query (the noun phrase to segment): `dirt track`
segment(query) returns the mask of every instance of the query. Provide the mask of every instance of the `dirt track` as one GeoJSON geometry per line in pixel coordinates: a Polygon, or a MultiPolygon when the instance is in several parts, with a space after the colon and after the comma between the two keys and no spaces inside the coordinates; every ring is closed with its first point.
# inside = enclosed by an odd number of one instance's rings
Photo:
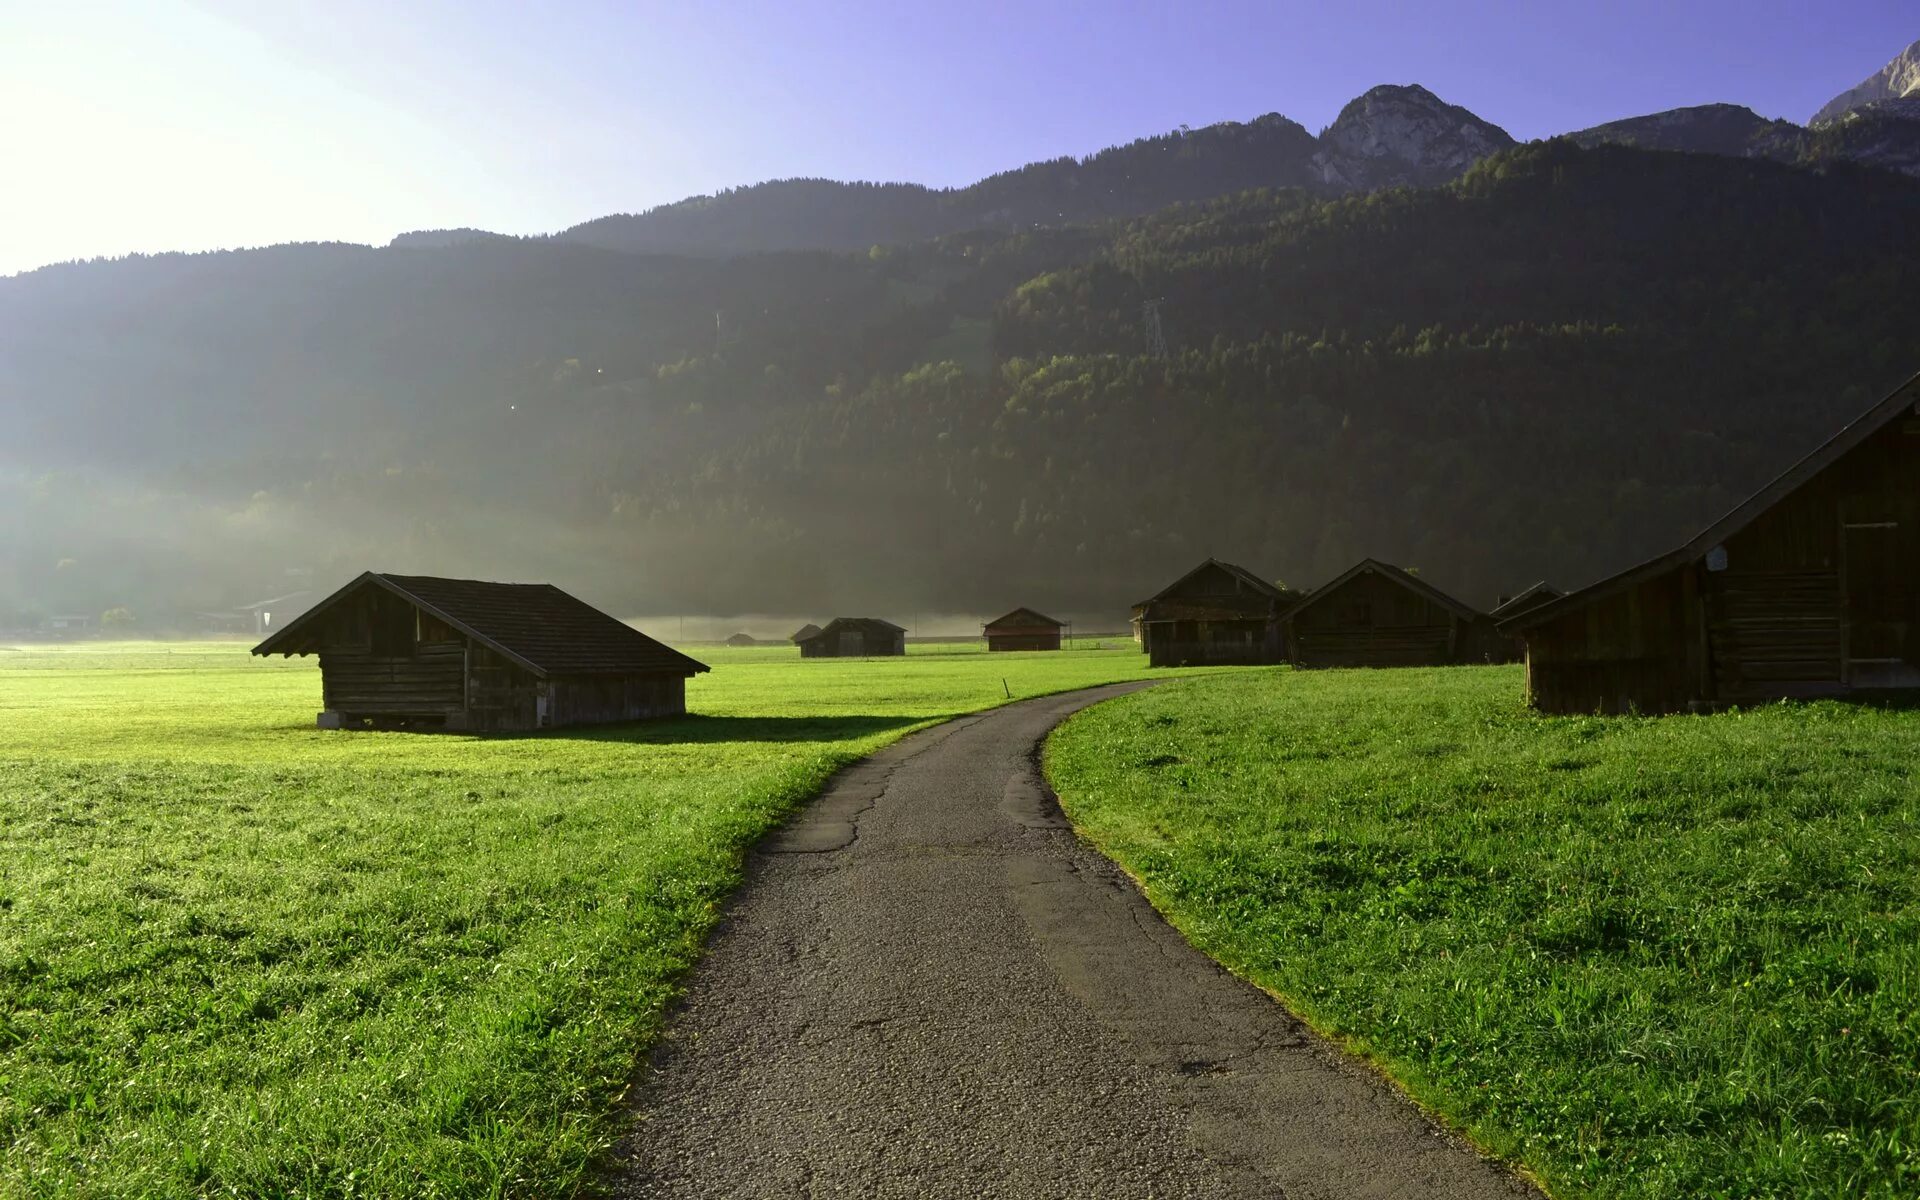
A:
{"type": "Polygon", "coordinates": [[[1440,1130],[1376,1076],[1344,1059],[1258,990],[1230,976],[1164,924],[1125,876],[1071,833],[1035,767],[1036,745],[1071,711],[1131,689],[1117,686],[1028,701],[916,734],[847,771],[799,818],[766,845],[660,1046],[611,1182],[619,1196],[1291,1197],[1523,1197],[1538,1193],[1440,1130]]]}

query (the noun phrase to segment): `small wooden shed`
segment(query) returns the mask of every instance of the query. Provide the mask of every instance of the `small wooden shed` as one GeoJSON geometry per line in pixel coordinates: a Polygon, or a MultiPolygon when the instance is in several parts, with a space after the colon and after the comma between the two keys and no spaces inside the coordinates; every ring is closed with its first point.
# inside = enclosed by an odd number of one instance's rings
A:
{"type": "Polygon", "coordinates": [[[842,617],[834,619],[811,636],[798,640],[802,657],[867,657],[900,656],[905,654],[905,628],[882,619],[865,617],[842,617]]]}
{"type": "Polygon", "coordinates": [[[1511,643],[1498,635],[1490,618],[1399,567],[1368,557],[1294,605],[1284,616],[1285,637],[1294,663],[1302,668],[1427,666],[1510,660],[1515,657],[1511,643]]]}
{"type": "Polygon", "coordinates": [[[794,644],[798,644],[816,635],[821,632],[821,627],[813,623],[807,623],[792,634],[788,640],[794,644]]]}
{"type": "Polygon", "coordinates": [[[1528,697],[1537,708],[1550,713],[1656,713],[1793,698],[1866,697],[1920,689],[1920,376],[1916,376],[1728,514],[1673,551],[1503,623],[1526,643],[1528,697]]]}
{"type": "Polygon", "coordinates": [[[1143,603],[1137,621],[1151,667],[1214,664],[1260,665],[1285,661],[1279,615],[1293,595],[1242,567],[1210,558],[1143,603]]]}
{"type": "Polygon", "coordinates": [[[685,680],[710,668],[548,584],[515,584],[367,572],[363,574],[254,647],[254,655],[319,655],[322,679],[321,728],[424,727],[477,731],[522,731],[680,715],[685,713],[685,680]]]}
{"type": "Polygon", "coordinates": [[[1061,649],[1061,633],[1065,623],[1023,606],[989,622],[982,629],[989,651],[1057,651],[1061,649]]]}

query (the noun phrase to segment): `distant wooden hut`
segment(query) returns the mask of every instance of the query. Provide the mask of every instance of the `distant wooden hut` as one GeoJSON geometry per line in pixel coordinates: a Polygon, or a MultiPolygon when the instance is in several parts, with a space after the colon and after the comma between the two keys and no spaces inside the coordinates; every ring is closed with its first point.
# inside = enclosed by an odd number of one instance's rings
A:
{"type": "Polygon", "coordinates": [[[511,584],[367,572],[287,624],[254,648],[254,655],[319,655],[322,679],[321,727],[397,726],[482,731],[517,731],[680,715],[685,712],[685,680],[709,668],[548,584],[511,584]]]}
{"type": "Polygon", "coordinates": [[[740,632],[725,638],[725,645],[736,648],[756,646],[759,642],[752,636],[744,632],[740,632]]]}
{"type": "Polygon", "coordinates": [[[807,623],[792,634],[788,640],[794,644],[798,644],[820,633],[822,627],[813,623],[807,623]]]}
{"type": "Polygon", "coordinates": [[[1918,375],[1717,522],[1676,550],[1506,621],[1502,628],[1525,639],[1529,699],[1550,713],[1664,713],[1731,703],[1748,704],[1786,698],[1865,697],[1920,688],[1920,408],[1918,375]]]}
{"type": "Polygon", "coordinates": [[[1541,580],[1514,595],[1500,597],[1498,602],[1488,615],[1498,622],[1508,621],[1562,597],[1566,593],[1541,580]]]}
{"type": "Polygon", "coordinates": [[[1022,606],[986,624],[982,630],[989,651],[1057,651],[1061,649],[1061,633],[1064,623],[1022,606]]]}
{"type": "Polygon", "coordinates": [[[905,654],[905,628],[881,619],[866,617],[840,617],[833,620],[810,636],[798,641],[802,657],[866,657],[899,656],[905,654]]]}
{"type": "Polygon", "coordinates": [[[1511,660],[1511,643],[1499,637],[1490,618],[1399,567],[1369,557],[1309,594],[1284,614],[1284,633],[1293,662],[1302,668],[1423,666],[1511,660]]]}
{"type": "Polygon", "coordinates": [[[1271,664],[1285,660],[1279,616],[1292,595],[1244,568],[1210,558],[1140,605],[1137,621],[1151,666],[1174,666],[1200,664],[1271,664]]]}

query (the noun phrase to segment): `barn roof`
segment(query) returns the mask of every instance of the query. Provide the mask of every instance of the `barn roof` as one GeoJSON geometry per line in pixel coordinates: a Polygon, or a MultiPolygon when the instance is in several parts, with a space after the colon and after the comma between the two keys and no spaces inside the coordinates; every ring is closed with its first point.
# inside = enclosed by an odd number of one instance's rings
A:
{"type": "Polygon", "coordinates": [[[1518,593],[1508,598],[1494,608],[1489,615],[1498,620],[1504,620],[1503,613],[1510,617],[1540,606],[1566,594],[1543,580],[1535,583],[1518,593]]]}
{"type": "Polygon", "coordinates": [[[1188,571],[1135,607],[1146,608],[1178,588],[1194,576],[1211,567],[1222,569],[1258,593],[1277,600],[1283,598],[1282,589],[1245,568],[1238,565],[1209,557],[1204,561],[1188,571]]]}
{"type": "Polygon", "coordinates": [[[1485,615],[1401,568],[1372,558],[1365,558],[1333,580],[1309,593],[1286,612],[1288,618],[1306,610],[1347,583],[1364,574],[1372,573],[1417,593],[1466,620],[1472,620],[1485,615]]]}
{"type": "Polygon", "coordinates": [[[792,634],[788,640],[794,644],[811,638],[821,632],[821,627],[813,623],[807,623],[792,634]]]}
{"type": "Polygon", "coordinates": [[[1573,609],[1621,591],[1698,558],[1750,524],[1772,506],[1903,414],[1920,415],[1920,374],[1914,375],[1835,435],[1682,546],[1580,590],[1517,615],[1502,623],[1503,630],[1518,630],[1533,627],[1573,609]]]}
{"type": "Polygon", "coordinates": [[[396,595],[539,676],[601,674],[701,673],[710,668],[549,584],[504,583],[365,572],[255,647],[253,655],[313,653],[319,647],[311,637],[320,618],[339,601],[362,587],[375,586],[396,595]]]}
{"type": "Polygon", "coordinates": [[[902,627],[883,619],[867,617],[839,617],[829,621],[827,625],[809,637],[804,639],[796,637],[796,640],[810,640],[831,633],[856,630],[868,633],[892,633],[903,634],[907,631],[902,627]]]}
{"type": "Polygon", "coordinates": [[[1019,607],[985,624],[985,629],[990,631],[1001,626],[1026,627],[1043,625],[1059,628],[1064,627],[1065,623],[1040,613],[1030,608],[1019,607]]]}

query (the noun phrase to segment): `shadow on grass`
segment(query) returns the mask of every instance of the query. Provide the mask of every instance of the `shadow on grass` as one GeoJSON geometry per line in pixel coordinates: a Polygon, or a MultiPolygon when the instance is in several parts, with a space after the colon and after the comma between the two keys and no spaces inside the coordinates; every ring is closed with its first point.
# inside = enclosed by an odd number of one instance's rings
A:
{"type": "Polygon", "coordinates": [[[698,716],[603,725],[576,726],[550,730],[480,735],[492,740],[586,741],[637,744],[838,742],[858,739],[933,721],[946,720],[956,713],[931,717],[862,715],[790,717],[774,716],[698,716]]]}

